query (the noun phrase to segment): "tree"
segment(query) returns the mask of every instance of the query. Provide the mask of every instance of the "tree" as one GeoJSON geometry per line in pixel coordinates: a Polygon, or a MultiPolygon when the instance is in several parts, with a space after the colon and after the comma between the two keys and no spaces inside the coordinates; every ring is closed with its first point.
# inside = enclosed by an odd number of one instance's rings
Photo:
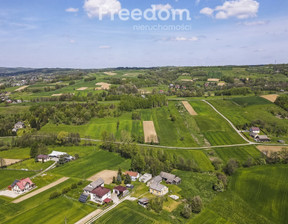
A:
{"type": "Polygon", "coordinates": [[[69,132],[62,131],[58,133],[56,143],[58,143],[60,145],[65,145],[68,139],[69,134],[67,133],[69,132]]]}
{"type": "Polygon", "coordinates": [[[127,174],[126,176],[125,174],[124,184],[131,184],[131,177],[127,174]]]}
{"type": "Polygon", "coordinates": [[[191,214],[191,209],[189,205],[190,204],[185,204],[181,212],[181,215],[185,218],[187,219],[190,218],[191,214]]]}
{"type": "Polygon", "coordinates": [[[38,144],[36,143],[34,143],[31,148],[30,151],[30,157],[32,158],[36,158],[38,154],[38,144]]]}
{"type": "Polygon", "coordinates": [[[226,174],[230,176],[235,173],[237,168],[238,168],[239,165],[237,161],[233,159],[230,159],[227,164],[224,168],[223,170],[226,174]]]}
{"type": "Polygon", "coordinates": [[[80,154],[75,154],[74,158],[75,156],[75,160],[78,160],[80,158],[79,155],[80,154]]]}
{"type": "Polygon", "coordinates": [[[212,163],[215,168],[215,170],[220,170],[222,166],[223,162],[222,160],[217,157],[213,159],[212,163]]]}
{"type": "Polygon", "coordinates": [[[122,178],[120,174],[118,173],[116,181],[116,185],[117,183],[118,185],[122,183],[122,178]]]}
{"type": "Polygon", "coordinates": [[[113,178],[112,183],[116,183],[116,177],[114,175],[113,178]]]}
{"type": "Polygon", "coordinates": [[[213,190],[220,192],[224,192],[225,188],[223,182],[219,180],[218,179],[216,183],[214,183],[213,188],[213,190]]]}
{"type": "Polygon", "coordinates": [[[193,213],[200,213],[203,207],[203,205],[202,200],[200,196],[196,196],[194,197],[190,200],[190,204],[191,210],[193,213]]]}
{"type": "Polygon", "coordinates": [[[141,172],[144,170],[145,166],[145,161],[143,156],[139,153],[137,153],[133,158],[132,156],[131,165],[131,169],[136,171],[141,172]]]}

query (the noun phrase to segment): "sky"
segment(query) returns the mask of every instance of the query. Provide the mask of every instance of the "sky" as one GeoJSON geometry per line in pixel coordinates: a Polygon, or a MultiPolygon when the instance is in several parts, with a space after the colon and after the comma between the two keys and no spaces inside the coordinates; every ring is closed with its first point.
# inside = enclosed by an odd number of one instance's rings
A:
{"type": "Polygon", "coordinates": [[[143,67],[166,66],[202,66],[225,65],[247,65],[279,63],[288,63],[288,0],[282,0],[141,0],[0,0],[0,67],[30,67],[37,68],[46,67],[79,68],[143,67]]]}

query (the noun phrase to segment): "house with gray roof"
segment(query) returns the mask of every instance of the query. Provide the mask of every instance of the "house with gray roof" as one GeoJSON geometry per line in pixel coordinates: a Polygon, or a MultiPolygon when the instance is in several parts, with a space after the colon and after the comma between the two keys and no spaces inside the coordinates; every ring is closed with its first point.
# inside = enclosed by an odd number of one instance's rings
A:
{"type": "Polygon", "coordinates": [[[101,178],[97,179],[96,181],[92,182],[83,189],[84,191],[84,193],[89,194],[91,194],[92,191],[98,187],[104,187],[104,180],[101,178]]]}
{"type": "Polygon", "coordinates": [[[162,171],[160,174],[160,176],[162,179],[163,180],[168,184],[175,184],[177,185],[181,183],[181,178],[177,177],[176,175],[165,172],[162,171]]]}
{"type": "Polygon", "coordinates": [[[168,187],[165,186],[159,183],[152,183],[150,186],[150,190],[149,188],[150,193],[151,193],[158,196],[162,196],[168,193],[168,187]]]}

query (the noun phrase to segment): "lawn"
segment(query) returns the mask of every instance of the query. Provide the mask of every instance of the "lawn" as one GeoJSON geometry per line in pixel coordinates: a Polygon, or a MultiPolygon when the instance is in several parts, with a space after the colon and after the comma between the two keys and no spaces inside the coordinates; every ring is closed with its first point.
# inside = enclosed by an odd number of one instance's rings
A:
{"type": "Polygon", "coordinates": [[[20,171],[22,170],[17,171],[11,170],[0,169],[0,180],[1,178],[0,185],[0,189],[2,189],[9,186],[9,185],[13,183],[15,179],[20,179],[33,176],[35,173],[36,172],[20,171]]]}
{"type": "Polygon", "coordinates": [[[53,161],[49,161],[45,163],[39,162],[35,162],[35,159],[31,159],[21,162],[17,163],[13,165],[9,166],[9,169],[25,169],[37,171],[46,169],[47,168],[55,162],[53,161]]]}
{"type": "Polygon", "coordinates": [[[248,96],[250,97],[245,97],[233,98],[232,101],[241,106],[245,106],[258,105],[273,104],[271,102],[261,97],[257,96],[248,96]]]}
{"type": "Polygon", "coordinates": [[[85,156],[78,158],[80,159],[65,164],[52,170],[51,172],[65,176],[72,177],[77,177],[83,179],[85,179],[103,170],[108,169],[117,170],[120,166],[124,170],[128,170],[130,167],[130,160],[127,160],[121,157],[117,154],[102,150],[96,149],[85,156]]]}
{"type": "Polygon", "coordinates": [[[245,143],[244,141],[235,131],[229,124],[227,121],[226,121],[218,114],[207,104],[201,101],[191,101],[190,103],[194,109],[198,114],[198,115],[194,117],[202,133],[204,134],[205,138],[209,141],[211,145],[225,145],[241,143],[245,143]]]}
{"type": "Polygon", "coordinates": [[[223,148],[218,148],[214,149],[214,150],[219,157],[221,159],[225,162],[224,163],[228,162],[229,159],[235,159],[238,161],[243,163],[243,162],[247,161],[248,158],[257,159],[261,157],[261,154],[259,150],[254,146],[243,146],[239,147],[223,148]]]}

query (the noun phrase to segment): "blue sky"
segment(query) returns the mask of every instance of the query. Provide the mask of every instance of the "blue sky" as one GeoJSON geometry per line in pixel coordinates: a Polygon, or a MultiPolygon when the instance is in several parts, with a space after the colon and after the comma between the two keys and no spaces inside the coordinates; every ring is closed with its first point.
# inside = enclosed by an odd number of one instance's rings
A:
{"type": "Polygon", "coordinates": [[[282,0],[199,0],[76,0],[0,0],[0,67],[61,67],[84,68],[97,68],[127,66],[179,66],[245,64],[288,63],[288,1],[282,0]],[[154,4],[156,14],[161,10],[184,9],[189,11],[191,20],[169,19],[165,21],[148,21],[143,18],[139,21],[135,21],[130,17],[128,21],[123,21],[115,15],[115,20],[111,21],[107,13],[100,22],[99,18],[98,7],[106,9],[108,13],[113,9],[117,11],[127,9],[131,12],[134,8],[139,8],[143,12],[147,9],[151,9],[154,4]],[[135,30],[135,27],[144,26],[150,28],[155,25],[164,28],[170,26],[186,26],[187,30],[135,30]]]}

